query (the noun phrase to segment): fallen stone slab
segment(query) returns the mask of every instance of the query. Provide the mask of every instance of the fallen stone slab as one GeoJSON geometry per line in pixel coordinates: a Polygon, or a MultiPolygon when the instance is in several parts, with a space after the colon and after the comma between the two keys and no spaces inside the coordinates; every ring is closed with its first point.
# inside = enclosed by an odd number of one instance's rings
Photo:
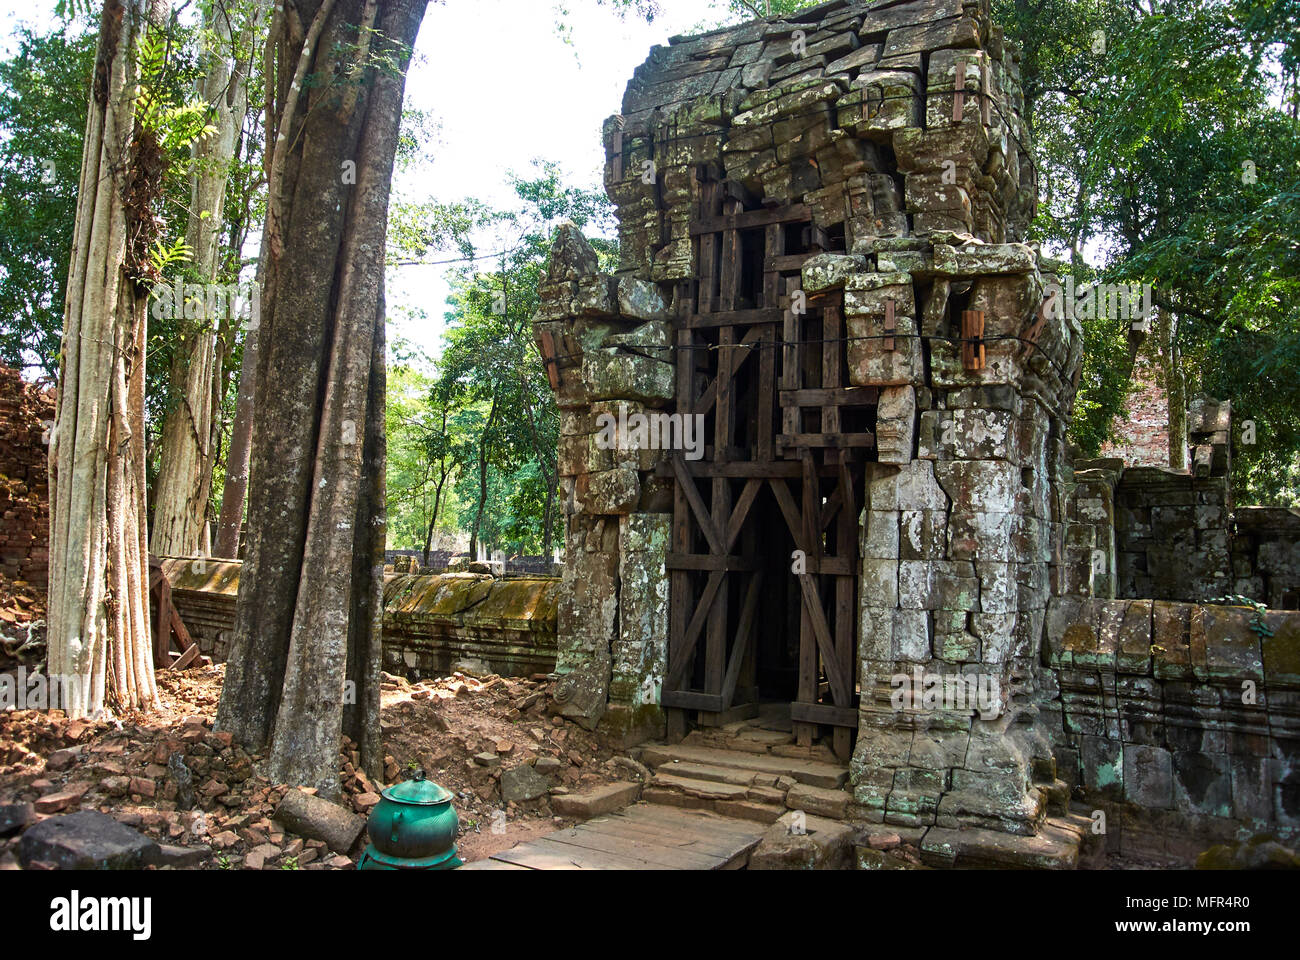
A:
{"type": "Polygon", "coordinates": [[[844,870],[853,868],[854,846],[854,829],[847,824],[819,817],[802,815],[797,811],[792,811],[778,818],[766,831],[751,855],[749,870],[844,870]]]}
{"type": "Polygon", "coordinates": [[[17,833],[29,823],[32,817],[32,806],[28,802],[9,805],[0,806],[0,838],[8,837],[17,833]]]}
{"type": "Polygon", "coordinates": [[[64,816],[51,817],[32,827],[24,833],[19,844],[19,859],[25,869],[38,862],[50,863],[61,869],[137,869],[154,861],[159,845],[152,839],[98,811],[86,810],[64,816]]]}
{"type": "Polygon", "coordinates": [[[930,866],[984,869],[993,868],[1074,870],[1078,865],[1080,842],[1077,835],[1047,821],[1036,836],[1021,836],[980,828],[951,829],[935,827],[928,830],[921,845],[923,861],[930,866]]]}
{"type": "Polygon", "coordinates": [[[533,767],[527,764],[520,764],[503,771],[500,779],[503,801],[507,803],[532,800],[545,795],[549,792],[551,784],[547,779],[535,771],[533,767]]]}
{"type": "Polygon", "coordinates": [[[52,814],[59,813],[75,803],[79,803],[83,796],[89,791],[91,784],[87,783],[73,783],[59,791],[42,796],[35,801],[35,811],[44,814],[52,814]]]}
{"type": "Polygon", "coordinates": [[[286,830],[300,836],[325,842],[333,852],[346,854],[352,847],[366,826],[366,819],[341,806],[296,788],[288,792],[275,810],[272,818],[284,826],[286,830]]]}
{"type": "Polygon", "coordinates": [[[582,793],[553,796],[551,800],[551,808],[556,815],[582,820],[586,820],[621,808],[637,801],[641,790],[641,784],[620,782],[603,786],[582,793]]]}
{"type": "Polygon", "coordinates": [[[210,858],[212,854],[212,847],[205,845],[189,847],[161,844],[148,862],[158,866],[169,866],[180,869],[195,867],[201,864],[210,858]]]}
{"type": "Polygon", "coordinates": [[[748,787],[744,785],[730,784],[714,781],[696,780],[664,773],[656,773],[649,784],[654,787],[677,790],[691,796],[709,800],[742,800],[747,798],[748,787]]]}
{"type": "Polygon", "coordinates": [[[916,870],[931,869],[920,864],[914,863],[901,855],[867,846],[855,846],[856,861],[856,868],[860,870],[916,870]]]}

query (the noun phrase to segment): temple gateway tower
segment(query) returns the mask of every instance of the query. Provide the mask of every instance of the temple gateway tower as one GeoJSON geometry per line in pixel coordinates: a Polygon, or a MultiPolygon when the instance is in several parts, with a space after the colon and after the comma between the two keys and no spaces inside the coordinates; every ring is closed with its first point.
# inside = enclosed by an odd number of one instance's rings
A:
{"type": "Polygon", "coordinates": [[[559,696],[568,717],[631,742],[718,729],[766,710],[788,714],[797,747],[849,762],[850,819],[1044,843],[1049,805],[1063,806],[1040,706],[1040,655],[1048,599],[1064,590],[1065,430],[1079,376],[1081,333],[1075,321],[1042,306],[1051,275],[1024,234],[1036,211],[1036,177],[1013,49],[989,18],[987,0],[834,1],[785,19],[754,22],[656,46],[628,85],[621,112],[604,123],[605,185],[618,210],[621,262],[608,274],[576,228],[560,228],[534,328],[562,414],[559,466],[567,514],[566,564],[559,611],[559,696]]]}

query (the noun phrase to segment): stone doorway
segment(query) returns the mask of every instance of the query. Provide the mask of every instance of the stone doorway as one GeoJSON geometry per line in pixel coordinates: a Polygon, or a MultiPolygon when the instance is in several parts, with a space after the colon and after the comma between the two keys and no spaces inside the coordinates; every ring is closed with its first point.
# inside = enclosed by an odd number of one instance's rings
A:
{"type": "Polygon", "coordinates": [[[743,184],[719,179],[708,166],[697,169],[692,224],[697,278],[677,285],[677,413],[695,419],[709,443],[696,461],[675,453],[663,468],[674,483],[672,543],[666,566],[672,572],[667,675],[662,694],[670,739],[684,736],[688,722],[714,727],[757,715],[761,702],[787,703],[798,743],[806,746],[829,731],[836,754],[847,760],[857,725],[856,640],[858,516],[864,464],[873,449],[876,390],[849,387],[842,292],[808,298],[799,286],[804,262],[844,242],[810,226],[810,208],[800,204],[763,206],[755,202],[743,184]]]}

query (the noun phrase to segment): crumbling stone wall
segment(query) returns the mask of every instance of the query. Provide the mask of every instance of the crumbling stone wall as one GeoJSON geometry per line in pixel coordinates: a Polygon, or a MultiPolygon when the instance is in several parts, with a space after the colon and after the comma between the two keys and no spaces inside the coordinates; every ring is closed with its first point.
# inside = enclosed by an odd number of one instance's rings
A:
{"type": "MultiPolygon", "coordinates": [[[[482,671],[517,677],[553,671],[555,663],[558,579],[545,577],[496,578],[489,575],[463,573],[430,575],[399,574],[386,576],[384,590],[383,657],[385,670],[401,675],[442,676],[463,665],[482,671]]],[[[172,585],[172,600],[201,652],[219,662],[227,659],[234,622],[242,564],[238,562],[170,558],[163,560],[163,571],[172,585]]]]}
{"type": "Polygon", "coordinates": [[[1066,521],[1061,560],[1057,573],[1059,587],[1056,593],[1061,596],[1113,598],[1117,595],[1117,555],[1119,546],[1116,530],[1116,487],[1124,465],[1119,460],[1076,462],[1073,474],[1073,486],[1067,488],[1070,492],[1065,504],[1066,521]]]}
{"type": "Polygon", "coordinates": [[[1110,427],[1114,437],[1101,445],[1100,456],[1119,460],[1131,466],[1166,467],[1170,462],[1168,410],[1167,394],[1162,383],[1163,373],[1157,351],[1155,338],[1149,338],[1136,355],[1130,378],[1130,385],[1123,412],[1116,415],[1110,427]]]}
{"type": "MultiPolygon", "coordinates": [[[[850,816],[955,836],[1038,835],[1049,810],[1063,812],[1073,786],[1125,808],[1118,821],[1137,839],[1153,824],[1224,831],[1294,818],[1292,640],[1263,641],[1230,611],[1160,601],[1202,599],[1244,583],[1284,595],[1294,581],[1288,517],[1261,519],[1233,553],[1229,488],[1230,407],[1200,396],[1189,409],[1190,471],[1135,470],[1116,459],[1071,465],[1064,440],[1079,376],[1081,332],[1076,320],[1042,305],[1058,268],[1021,240],[1035,211],[1037,185],[1021,110],[1016,57],[979,0],[905,0],[887,5],[837,0],[781,21],[759,21],[657,46],[629,84],[621,113],[605,122],[606,186],[618,209],[621,262],[606,268],[574,227],[559,230],[534,328],[563,415],[559,456],[568,530],[557,622],[566,715],[634,737],[657,731],[668,631],[667,557],[673,490],[662,451],[606,442],[601,417],[674,412],[684,382],[677,338],[704,270],[690,233],[702,182],[721,182],[744,210],[802,204],[809,211],[797,293],[843,307],[850,385],[877,388],[875,457],[864,479],[858,643],[860,694],[850,816]],[[915,689],[899,698],[898,678],[935,675],[950,684],[992,682],[993,710],[930,703],[915,689]],[[1232,699],[1248,679],[1262,683],[1271,700],[1244,714],[1232,699]]],[[[1280,636],[1292,637],[1295,623],[1271,612],[1280,636]]]]}
{"type": "Polygon", "coordinates": [[[572,224],[558,231],[546,277],[539,289],[540,308],[534,324],[543,354],[548,359],[561,417],[557,465],[566,520],[566,558],[558,601],[557,626],[561,638],[556,669],[565,676],[554,691],[564,715],[592,728],[604,718],[607,728],[635,739],[662,730],[659,696],[666,666],[668,593],[665,567],[671,517],[671,484],[654,473],[666,452],[625,435],[616,443],[601,427],[603,416],[618,420],[670,410],[676,392],[668,304],[657,285],[624,272],[614,276],[601,270],[596,253],[572,224]]]}
{"type": "Polygon", "coordinates": [[[1235,593],[1277,609],[1300,609],[1300,512],[1280,507],[1233,507],[1230,478],[1231,405],[1200,396],[1188,408],[1191,468],[1181,473],[1162,466],[1135,465],[1116,458],[1076,461],[1065,508],[1070,523],[1066,530],[1060,596],[1106,598],[1147,598],[1170,601],[1203,602],[1235,593]]]}
{"type": "Polygon", "coordinates": [[[1288,508],[1256,506],[1238,508],[1233,515],[1232,563],[1234,580],[1234,593],[1257,600],[1274,609],[1300,610],[1300,510],[1288,508]]]}
{"type": "Polygon", "coordinates": [[[1111,852],[1192,856],[1212,842],[1238,840],[1262,831],[1286,838],[1300,836],[1300,613],[1271,611],[1259,619],[1252,609],[1156,601],[1059,598],[1051,601],[1047,629],[1048,666],[1044,685],[1051,698],[1041,709],[1051,720],[1058,774],[1093,808],[1105,812],[1107,845],[1111,852]]]}
{"type": "Polygon", "coordinates": [[[1159,468],[1125,468],[1116,486],[1117,596],[1190,601],[1214,599],[1232,592],[1233,582],[1230,552],[1232,510],[1230,482],[1226,475],[1200,477],[1159,468]]]}
{"type": "Polygon", "coordinates": [[[54,419],[55,403],[53,393],[24,382],[16,370],[0,367],[0,576],[8,580],[25,582],[43,592],[48,580],[49,495],[48,487],[48,430],[54,419]]]}

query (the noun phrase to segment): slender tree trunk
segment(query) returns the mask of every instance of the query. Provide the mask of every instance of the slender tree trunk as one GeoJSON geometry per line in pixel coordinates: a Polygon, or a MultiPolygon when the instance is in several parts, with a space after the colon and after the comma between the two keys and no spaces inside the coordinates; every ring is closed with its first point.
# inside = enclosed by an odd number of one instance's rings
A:
{"type": "MultiPolygon", "coordinates": [[[[256,381],[259,316],[250,316],[244,338],[244,346],[238,373],[236,407],[225,457],[225,477],[214,539],[213,555],[233,559],[238,557],[250,463],[256,381]]],[[[248,195],[246,196],[240,223],[232,230],[230,246],[235,264],[239,265],[249,217],[248,195]]],[[[223,369],[220,397],[225,398],[230,374],[226,366],[237,339],[237,329],[232,325],[224,339],[223,369]]],[[[253,283],[258,286],[262,284],[266,257],[264,236],[253,283]]],[[[237,267],[229,272],[238,273],[237,267]]]]}
{"type": "MultiPolygon", "coordinates": [[[[214,550],[214,556],[233,559],[239,556],[240,539],[250,472],[259,359],[260,321],[255,317],[250,319],[241,361],[235,413],[226,465],[226,471],[214,550]]],[[[266,254],[265,248],[259,262],[256,283],[263,284],[266,254]]]]}
{"type": "MultiPolygon", "coordinates": [[[[228,318],[207,316],[183,325],[183,342],[177,349],[170,373],[171,392],[176,401],[164,418],[159,474],[156,481],[151,547],[156,555],[189,556],[200,552],[211,486],[214,458],[213,427],[220,399],[214,395],[214,384],[221,381],[216,324],[228,318]]],[[[214,282],[218,276],[226,190],[240,130],[247,108],[247,85],[233,81],[249,71],[227,60],[234,32],[224,5],[212,3],[204,20],[207,67],[200,93],[209,106],[214,132],[194,143],[186,240],[193,252],[192,274],[202,285],[214,282]]],[[[253,21],[240,31],[245,56],[250,56],[260,7],[253,12],[253,21]]]]}
{"type": "Polygon", "coordinates": [[[440,508],[440,504],[443,484],[441,479],[436,487],[434,508],[426,531],[426,536],[422,553],[422,564],[428,567],[432,541],[440,508]]]}
{"type": "Polygon", "coordinates": [[[1186,385],[1178,346],[1177,317],[1168,308],[1157,308],[1157,327],[1159,338],[1159,354],[1162,362],[1165,382],[1169,430],[1169,464],[1172,469],[1185,470],[1188,466],[1186,385]]]}
{"type": "Polygon", "coordinates": [[[139,168],[140,151],[149,145],[148,135],[139,138],[135,119],[136,49],[155,9],[150,0],[105,0],[85,136],[66,304],[56,422],[50,449],[51,506],[48,635],[48,670],[64,684],[65,706],[71,716],[96,715],[110,704],[119,708],[151,708],[157,705],[148,617],[148,578],[144,494],[145,433],[143,412],[146,299],[130,263],[141,210],[132,202],[148,196],[151,172],[139,168]]]}
{"type": "Polygon", "coordinates": [[[301,3],[290,13],[302,22],[272,28],[275,47],[273,130],[266,230],[269,248],[260,330],[247,549],[231,652],[216,724],[255,749],[269,745],[266,772],[275,781],[317,787],[325,796],[338,796],[339,742],[344,733],[359,744],[364,769],[378,777],[383,753],[378,721],[384,529],[384,255],[389,193],[408,59],[427,0],[321,0],[301,3]],[[305,84],[307,74],[330,80],[305,84]]]}
{"type": "MultiPolygon", "coordinates": [[[[424,566],[428,567],[432,541],[439,513],[444,485],[450,472],[446,467],[446,456],[439,461],[439,478],[436,486],[435,497],[432,514],[428,526],[424,545],[422,562],[424,566]]],[[[445,407],[442,413],[442,433],[445,438],[447,430],[447,415],[445,407]]]]}
{"type": "Polygon", "coordinates": [[[488,461],[487,453],[488,437],[494,425],[498,402],[494,395],[488,419],[480,438],[479,449],[479,494],[476,512],[471,534],[471,540],[469,550],[469,557],[471,561],[478,560],[477,551],[479,534],[487,495],[487,483],[488,461]]]}

